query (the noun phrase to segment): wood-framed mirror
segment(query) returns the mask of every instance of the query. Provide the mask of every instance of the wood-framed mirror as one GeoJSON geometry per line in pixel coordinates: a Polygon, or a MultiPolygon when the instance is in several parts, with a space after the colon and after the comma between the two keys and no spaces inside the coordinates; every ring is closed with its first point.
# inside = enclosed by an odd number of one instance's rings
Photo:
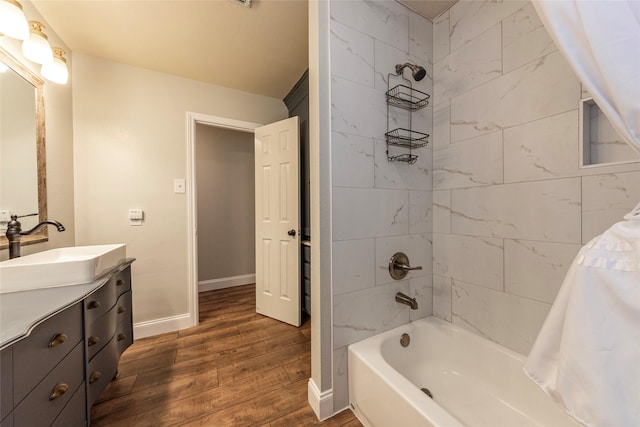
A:
{"type": "MultiPolygon", "coordinates": [[[[45,135],[44,81],[0,46],[0,67],[4,70],[0,75],[0,210],[7,210],[19,216],[37,213],[37,215],[20,218],[23,230],[28,230],[47,218],[46,158],[45,135]]],[[[26,245],[48,241],[48,231],[46,226],[38,232],[21,238],[21,244],[26,245]]],[[[0,249],[8,248],[8,241],[5,235],[6,227],[0,235],[0,249]]]]}

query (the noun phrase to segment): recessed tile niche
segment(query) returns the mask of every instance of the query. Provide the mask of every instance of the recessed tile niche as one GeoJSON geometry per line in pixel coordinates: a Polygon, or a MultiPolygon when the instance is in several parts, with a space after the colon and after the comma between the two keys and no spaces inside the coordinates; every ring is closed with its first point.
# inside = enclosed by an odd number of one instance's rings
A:
{"type": "Polygon", "coordinates": [[[581,130],[580,135],[581,163],[580,167],[585,168],[616,164],[638,162],[640,161],[640,155],[633,150],[617,133],[607,118],[592,98],[585,98],[580,101],[580,126],[581,130]]]}

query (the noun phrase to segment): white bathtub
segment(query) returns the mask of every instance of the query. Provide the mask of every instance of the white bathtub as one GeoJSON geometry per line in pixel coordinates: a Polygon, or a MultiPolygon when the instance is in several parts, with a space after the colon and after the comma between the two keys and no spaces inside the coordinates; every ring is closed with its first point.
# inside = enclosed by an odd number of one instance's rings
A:
{"type": "Polygon", "coordinates": [[[432,316],[386,332],[349,346],[348,355],[349,383],[349,398],[354,412],[365,426],[378,427],[466,426],[509,427],[542,426],[546,427],[577,426],[554,401],[538,388],[522,371],[525,358],[521,355],[432,316]],[[399,344],[403,333],[408,333],[412,341],[406,349],[399,344]],[[429,398],[420,388],[430,389],[434,399],[429,398]]]}

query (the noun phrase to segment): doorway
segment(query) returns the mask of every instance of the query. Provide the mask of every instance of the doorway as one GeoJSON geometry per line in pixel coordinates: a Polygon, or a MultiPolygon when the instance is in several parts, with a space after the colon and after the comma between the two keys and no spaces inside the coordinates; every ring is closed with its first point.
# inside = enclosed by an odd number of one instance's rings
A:
{"type": "MultiPolygon", "coordinates": [[[[244,231],[244,253],[251,253],[249,239],[253,233],[255,245],[254,257],[257,312],[296,326],[301,325],[300,260],[301,249],[298,237],[300,233],[299,212],[299,117],[293,117],[262,126],[256,124],[210,116],[188,113],[188,139],[189,143],[188,166],[191,185],[188,192],[189,264],[190,320],[193,326],[198,324],[198,307],[199,275],[212,265],[209,259],[205,261],[207,265],[199,268],[199,254],[202,247],[209,255],[224,258],[221,262],[214,262],[219,266],[244,269],[244,274],[212,280],[246,280],[242,284],[251,282],[250,263],[233,258],[245,257],[242,251],[231,254],[224,253],[231,246],[228,242],[236,240],[235,229],[239,224],[218,219],[219,224],[209,225],[200,232],[198,204],[203,203],[215,206],[223,206],[230,200],[212,201],[204,197],[208,192],[198,190],[201,175],[208,176],[197,169],[199,165],[206,165],[206,161],[201,161],[196,157],[197,150],[210,147],[199,144],[197,134],[208,127],[214,127],[214,134],[232,138],[229,142],[247,140],[239,133],[255,133],[254,156],[255,174],[252,178],[261,185],[255,189],[254,206],[255,233],[244,231]],[[209,241],[220,240],[221,235],[214,230],[222,230],[226,238],[215,248],[209,247],[209,241]]],[[[252,158],[248,149],[238,155],[246,160],[239,168],[244,168],[246,172],[240,174],[245,183],[244,187],[223,172],[217,179],[221,182],[218,190],[232,196],[237,193],[228,189],[236,184],[239,191],[250,186],[251,176],[247,159],[252,158]]],[[[251,212],[244,212],[245,228],[251,228],[251,212]]],[[[251,197],[244,196],[244,209],[251,211],[251,197]]],[[[220,168],[229,171],[228,165],[217,164],[220,168]]],[[[233,213],[234,221],[239,220],[238,215],[233,213]]],[[[220,288],[226,287],[222,282],[220,288]]]]}
{"type": "Polygon", "coordinates": [[[199,313],[199,302],[198,298],[199,288],[198,238],[197,217],[198,213],[197,168],[196,152],[197,148],[196,138],[198,126],[208,126],[229,131],[240,132],[253,136],[254,129],[261,124],[189,112],[187,113],[188,149],[187,161],[188,165],[189,182],[193,183],[187,188],[188,204],[188,219],[187,223],[188,231],[188,254],[187,258],[189,265],[189,300],[190,322],[193,326],[198,325],[199,313]]]}
{"type": "Polygon", "coordinates": [[[252,133],[203,124],[196,124],[196,163],[198,266],[198,286],[199,292],[255,283],[255,177],[254,135],[252,133]]]}

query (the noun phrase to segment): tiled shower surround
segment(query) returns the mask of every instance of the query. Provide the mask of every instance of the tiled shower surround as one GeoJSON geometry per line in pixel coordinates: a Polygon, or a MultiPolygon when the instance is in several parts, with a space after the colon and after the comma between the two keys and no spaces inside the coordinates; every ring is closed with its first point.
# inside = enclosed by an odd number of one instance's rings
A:
{"type": "MultiPolygon", "coordinates": [[[[428,75],[413,87],[428,93],[432,93],[432,23],[394,1],[331,1],[331,111],[332,189],[332,231],[333,337],[333,371],[334,411],[348,406],[347,381],[347,345],[432,313],[431,222],[432,148],[422,148],[415,151],[420,157],[415,165],[388,162],[385,143],[387,74],[395,72],[395,64],[410,62],[424,66],[428,75]],[[395,281],[390,277],[387,268],[390,257],[397,251],[405,252],[413,265],[422,265],[424,270],[411,273],[407,280],[395,281]],[[415,311],[394,301],[394,296],[399,290],[418,299],[419,309],[415,311]]],[[[414,113],[413,121],[415,130],[431,133],[432,108],[428,107],[414,113]]]]}
{"type": "Polygon", "coordinates": [[[332,253],[334,373],[334,410],[348,406],[346,349],[349,344],[424,316],[435,315],[526,355],[535,339],[568,268],[580,246],[612,225],[640,201],[640,163],[579,168],[579,102],[582,95],[581,85],[543,27],[530,1],[460,1],[432,23],[394,1],[332,0],[331,5],[332,142],[332,253]],[[384,97],[387,74],[394,71],[395,63],[413,62],[426,67],[428,76],[413,86],[432,95],[431,106],[414,115],[413,128],[431,134],[429,146],[416,151],[420,156],[416,164],[388,163],[385,152],[386,108],[384,97]],[[393,281],[386,270],[389,257],[399,250],[406,252],[412,264],[424,266],[421,272],[412,272],[408,280],[393,281]],[[393,300],[397,290],[416,296],[421,308],[415,312],[393,300]]]}
{"type": "Polygon", "coordinates": [[[433,248],[433,311],[435,315],[524,354],[529,352],[571,262],[582,245],[617,221],[640,201],[640,164],[585,168],[579,168],[579,105],[582,91],[580,83],[542,25],[531,3],[526,1],[485,2],[481,1],[460,1],[434,22],[433,248]]]}

